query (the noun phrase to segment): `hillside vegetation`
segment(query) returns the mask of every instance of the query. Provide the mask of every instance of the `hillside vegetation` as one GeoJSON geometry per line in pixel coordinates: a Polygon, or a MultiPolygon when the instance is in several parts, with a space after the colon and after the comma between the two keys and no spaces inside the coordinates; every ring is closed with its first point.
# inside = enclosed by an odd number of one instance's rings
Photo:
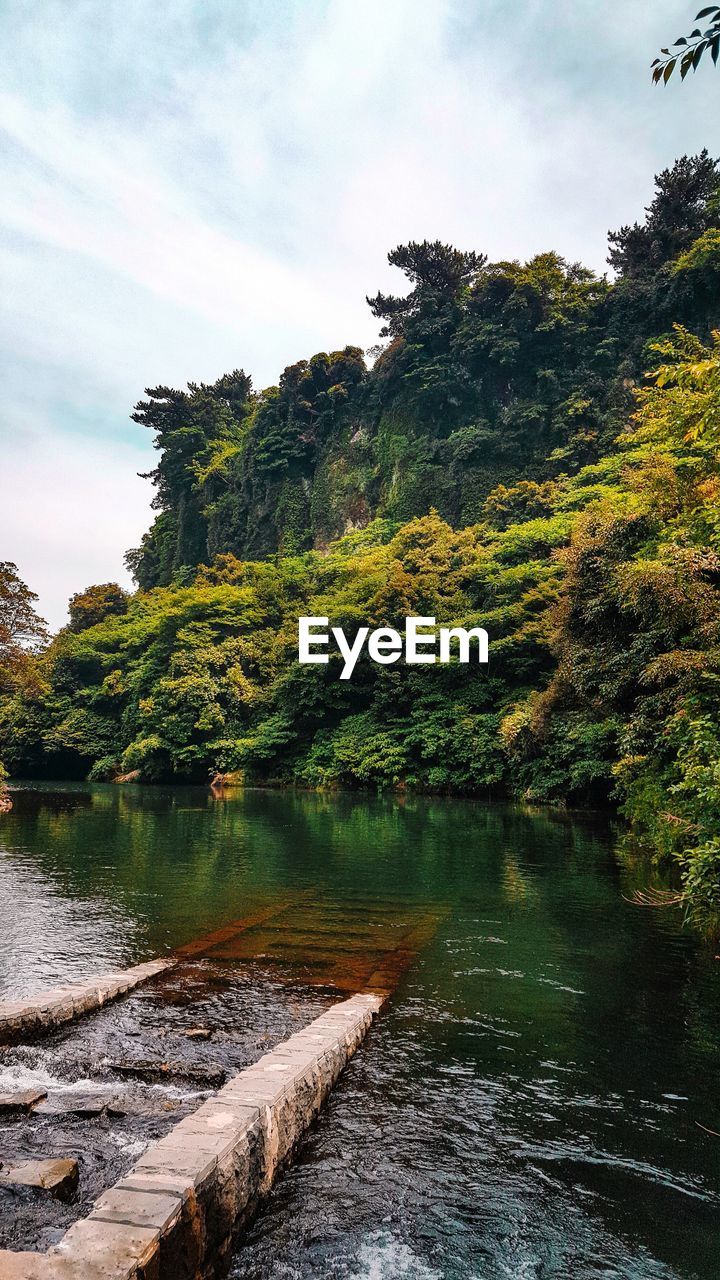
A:
{"type": "Polygon", "coordinates": [[[369,370],[358,348],[317,355],[285,369],[278,386],[256,393],[243,371],[183,390],[149,389],[133,415],[155,433],[157,516],[141,547],[128,554],[140,589],[131,597],[112,584],[90,588],[71,602],[70,625],[34,655],[0,657],[0,757],[11,772],[107,779],[130,773],[145,780],[206,779],[217,771],[310,786],[406,787],[457,793],[515,795],[537,802],[618,805],[636,837],[680,867],[691,909],[706,922],[720,917],[720,336],[720,181],[717,164],[705,152],[661,174],[645,219],[610,235],[611,282],[550,252],[524,263],[499,263],[437,243],[406,244],[389,255],[409,281],[405,295],[369,298],[385,343],[369,370]],[[338,666],[297,665],[298,615],[323,615],[350,633],[359,625],[401,627],[407,614],[433,615],[442,624],[486,627],[491,639],[489,667],[376,665],[363,657],[349,682],[338,681],[338,666]]]}

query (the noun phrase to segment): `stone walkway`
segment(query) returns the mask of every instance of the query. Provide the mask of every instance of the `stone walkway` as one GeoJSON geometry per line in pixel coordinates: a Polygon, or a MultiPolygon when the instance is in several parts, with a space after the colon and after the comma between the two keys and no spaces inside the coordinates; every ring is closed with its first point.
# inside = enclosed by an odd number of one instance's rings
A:
{"type": "Polygon", "coordinates": [[[50,1031],[106,1004],[175,965],[176,959],[158,959],[124,970],[105,974],[86,981],[52,989],[25,999],[0,1003],[0,1044],[5,1044],[50,1031]]]}
{"type": "Polygon", "coordinates": [[[215,1095],[146,1150],[127,1175],[98,1199],[90,1216],[74,1224],[59,1243],[46,1254],[0,1251],[0,1280],[202,1280],[227,1260],[236,1234],[269,1189],[277,1171],[322,1106],[338,1076],[366,1034],[384,999],[379,994],[359,994],[334,1006],[233,1079],[215,1095]]]}

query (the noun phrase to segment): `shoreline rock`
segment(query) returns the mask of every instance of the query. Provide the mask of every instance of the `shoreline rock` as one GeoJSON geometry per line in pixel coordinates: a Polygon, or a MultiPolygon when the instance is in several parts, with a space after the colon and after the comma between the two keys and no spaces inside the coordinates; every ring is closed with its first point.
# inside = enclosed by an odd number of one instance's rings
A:
{"type": "Polygon", "coordinates": [[[15,1165],[0,1168],[0,1186],[25,1186],[49,1192],[53,1197],[63,1200],[68,1199],[77,1188],[79,1179],[79,1167],[76,1159],[52,1158],[43,1160],[28,1160],[15,1165]]]}

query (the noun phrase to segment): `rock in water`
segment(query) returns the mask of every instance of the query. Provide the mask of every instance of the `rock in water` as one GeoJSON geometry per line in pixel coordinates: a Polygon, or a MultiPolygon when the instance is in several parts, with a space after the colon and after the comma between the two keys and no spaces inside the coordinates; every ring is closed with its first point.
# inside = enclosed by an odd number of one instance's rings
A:
{"type": "Polygon", "coordinates": [[[73,1159],[27,1160],[14,1166],[3,1167],[0,1171],[0,1185],[22,1185],[46,1191],[60,1200],[69,1198],[77,1187],[79,1177],[78,1162],[73,1159]]]}
{"type": "Polygon", "coordinates": [[[34,1089],[9,1093],[0,1093],[0,1114],[27,1113],[39,1102],[47,1097],[47,1091],[34,1089]]]}
{"type": "Polygon", "coordinates": [[[99,1094],[75,1093],[68,1091],[56,1095],[38,1105],[36,1113],[47,1115],[69,1115],[81,1118],[95,1118],[101,1116],[105,1110],[107,1103],[107,1098],[99,1094]]]}
{"type": "Polygon", "coordinates": [[[149,1095],[135,1094],[114,1096],[107,1104],[107,1115],[112,1118],[129,1116],[148,1117],[165,1115],[171,1111],[177,1110],[180,1104],[175,1100],[160,1098],[149,1095]]]}
{"type": "Polygon", "coordinates": [[[124,1076],[138,1078],[150,1083],[164,1082],[170,1079],[180,1079],[207,1088],[220,1088],[225,1081],[227,1073],[224,1068],[216,1064],[194,1065],[177,1062],[164,1062],[152,1060],[139,1060],[141,1061],[110,1062],[106,1065],[111,1071],[124,1076]]]}

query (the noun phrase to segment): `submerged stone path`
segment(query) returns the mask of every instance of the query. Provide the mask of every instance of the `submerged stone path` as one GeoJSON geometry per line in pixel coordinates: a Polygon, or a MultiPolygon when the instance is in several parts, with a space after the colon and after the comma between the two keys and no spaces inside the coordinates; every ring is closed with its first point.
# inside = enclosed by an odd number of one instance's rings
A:
{"type": "Polygon", "coordinates": [[[411,903],[382,902],[359,894],[345,900],[331,901],[305,894],[299,894],[273,904],[198,939],[174,953],[182,959],[208,959],[219,963],[260,966],[274,981],[336,989],[339,993],[372,992],[390,993],[420,950],[431,940],[448,909],[442,904],[429,908],[411,903]]]}
{"type": "Polygon", "coordinates": [[[125,970],[113,972],[84,981],[55,988],[22,1000],[0,1002],[0,1045],[51,1031],[58,1027],[100,1007],[177,964],[176,959],[156,959],[125,970]]]}
{"type": "Polygon", "coordinates": [[[0,1280],[204,1280],[227,1262],[235,1235],[270,1188],[275,1174],[323,1104],[337,1078],[367,1032],[385,997],[367,992],[334,1005],[313,1022],[233,1078],[226,1086],[146,1150],[130,1171],[98,1199],[90,1216],[75,1223],[48,1254],[0,1251],[0,1280]]]}
{"type": "Polygon", "coordinates": [[[0,1002],[0,1046],[47,1033],[96,1009],[178,964],[204,958],[235,963],[262,963],[278,979],[332,987],[343,993],[369,991],[390,992],[420,949],[430,940],[447,910],[442,907],[420,911],[410,906],[399,923],[394,909],[365,903],[362,922],[350,911],[311,898],[310,893],[299,893],[262,907],[251,914],[177,949],[173,955],[76,983],[71,983],[20,1000],[0,1002]]]}

